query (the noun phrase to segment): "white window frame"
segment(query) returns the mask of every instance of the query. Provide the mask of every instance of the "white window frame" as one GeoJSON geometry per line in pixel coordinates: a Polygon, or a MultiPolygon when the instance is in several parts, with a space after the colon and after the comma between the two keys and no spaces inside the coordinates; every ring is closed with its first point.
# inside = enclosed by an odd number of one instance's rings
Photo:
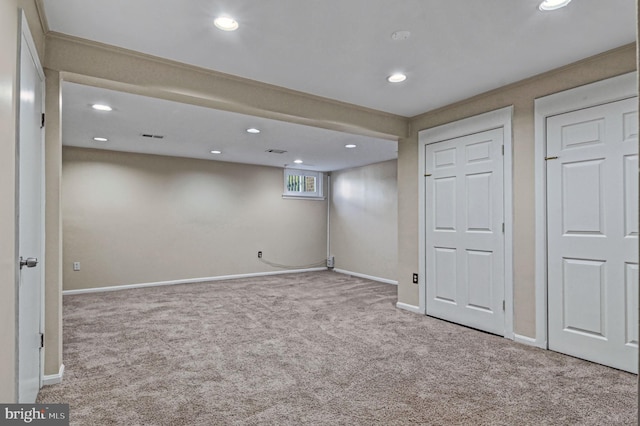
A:
{"type": "Polygon", "coordinates": [[[283,191],[283,199],[301,199],[320,200],[324,200],[323,187],[324,174],[320,172],[298,169],[284,168],[283,191]],[[305,192],[289,191],[287,187],[289,176],[311,176],[316,178],[316,192],[305,192]]]}

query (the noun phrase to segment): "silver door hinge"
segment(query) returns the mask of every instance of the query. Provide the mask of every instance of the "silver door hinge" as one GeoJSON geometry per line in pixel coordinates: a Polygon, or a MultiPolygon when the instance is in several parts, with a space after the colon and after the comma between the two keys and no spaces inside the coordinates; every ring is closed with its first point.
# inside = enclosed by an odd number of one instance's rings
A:
{"type": "Polygon", "coordinates": [[[505,152],[505,148],[503,144],[501,147],[502,151],[502,155],[504,156],[505,152]]]}
{"type": "Polygon", "coordinates": [[[505,300],[503,300],[502,305],[503,312],[506,311],[506,304],[505,300]]]}
{"type": "Polygon", "coordinates": [[[40,348],[44,348],[44,334],[42,333],[40,333],[40,348]]]}
{"type": "Polygon", "coordinates": [[[502,226],[502,233],[505,233],[505,224],[503,221],[502,226]]]}

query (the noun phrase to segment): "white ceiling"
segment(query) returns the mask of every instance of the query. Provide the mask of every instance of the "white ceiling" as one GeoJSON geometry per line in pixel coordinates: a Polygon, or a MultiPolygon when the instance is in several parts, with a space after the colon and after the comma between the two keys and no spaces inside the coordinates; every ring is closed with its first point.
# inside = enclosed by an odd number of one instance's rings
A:
{"type": "MultiPolygon", "coordinates": [[[[552,12],[538,11],[539,0],[191,0],[43,0],[45,13],[50,30],[92,40],[292,89],[400,115],[410,117],[635,41],[636,33],[635,0],[574,0],[565,8],[552,12]],[[241,25],[236,32],[222,32],[212,25],[213,18],[220,14],[231,14],[241,25]],[[409,78],[401,84],[388,84],[386,77],[396,71],[404,71],[409,78]],[[391,34],[401,29],[411,33],[407,40],[393,40],[391,34]]],[[[231,130],[222,125],[215,132],[230,135],[231,130]]],[[[194,130],[194,135],[206,135],[209,129],[194,130]]],[[[321,165],[318,159],[319,168],[331,169],[340,165],[321,165]]],[[[273,148],[279,139],[270,139],[268,145],[273,148]]],[[[185,135],[184,129],[176,128],[174,133],[185,135]]],[[[70,117],[76,124],[85,122],[70,117]]]]}
{"type": "Polygon", "coordinates": [[[397,158],[397,142],[251,116],[98,88],[68,82],[64,82],[62,89],[63,109],[62,120],[63,142],[64,146],[72,146],[205,159],[322,171],[331,171],[360,166],[397,158]],[[115,108],[109,112],[96,111],[90,107],[95,103],[107,104],[115,108]],[[253,127],[261,130],[260,134],[249,134],[245,130],[253,127]],[[142,133],[163,136],[163,139],[143,137],[142,133]],[[93,137],[107,137],[108,142],[95,142],[93,137]],[[269,149],[286,150],[283,154],[268,153],[269,149]],[[355,149],[344,148],[348,144],[358,145],[355,149]],[[211,150],[219,150],[222,154],[212,155],[211,150]],[[293,164],[296,159],[304,160],[302,164],[293,164]]]}

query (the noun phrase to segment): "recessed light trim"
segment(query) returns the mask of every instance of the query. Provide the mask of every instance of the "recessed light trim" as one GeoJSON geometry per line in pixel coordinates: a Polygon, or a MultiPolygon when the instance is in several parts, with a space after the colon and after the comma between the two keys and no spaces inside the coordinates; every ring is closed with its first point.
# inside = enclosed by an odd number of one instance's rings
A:
{"type": "Polygon", "coordinates": [[[392,83],[399,83],[404,81],[408,78],[407,77],[405,74],[401,73],[395,73],[387,77],[387,81],[391,82],[392,83]]]}
{"type": "Polygon", "coordinates": [[[398,30],[400,31],[396,31],[391,34],[391,39],[397,41],[403,41],[409,39],[411,34],[410,31],[404,30],[398,30]]]}
{"type": "Polygon", "coordinates": [[[544,11],[551,11],[556,10],[562,8],[566,6],[570,3],[571,0],[546,0],[539,4],[539,10],[544,11]]]}
{"type": "Polygon", "coordinates": [[[259,134],[261,131],[259,129],[255,128],[249,128],[245,131],[248,133],[255,134],[259,134]]]}
{"type": "Polygon", "coordinates": [[[217,155],[223,153],[219,150],[211,150],[210,153],[213,154],[217,155]]]}
{"type": "Polygon", "coordinates": [[[93,103],[92,108],[99,111],[112,111],[112,107],[108,106],[110,105],[100,104],[94,104],[93,103]]]}
{"type": "Polygon", "coordinates": [[[93,140],[99,142],[107,142],[108,140],[107,138],[101,137],[94,137],[93,140]]]}
{"type": "Polygon", "coordinates": [[[356,148],[358,146],[354,144],[347,144],[346,143],[345,148],[350,149],[356,148]]]}
{"type": "Polygon", "coordinates": [[[302,164],[303,162],[304,161],[300,159],[296,159],[295,161],[294,159],[294,163],[298,164],[302,164]]]}
{"type": "Polygon", "coordinates": [[[224,15],[217,17],[214,21],[214,25],[219,29],[225,31],[233,31],[237,30],[239,26],[238,22],[229,16],[224,15]]]}

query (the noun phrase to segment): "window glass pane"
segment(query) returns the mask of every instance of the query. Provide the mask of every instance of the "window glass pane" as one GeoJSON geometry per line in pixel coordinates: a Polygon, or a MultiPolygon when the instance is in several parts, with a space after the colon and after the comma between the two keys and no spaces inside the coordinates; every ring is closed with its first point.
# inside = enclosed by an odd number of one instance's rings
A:
{"type": "Polygon", "coordinates": [[[312,176],[305,176],[305,187],[304,191],[307,192],[314,192],[316,191],[315,186],[316,179],[312,176]]]}
{"type": "Polygon", "coordinates": [[[302,188],[301,182],[302,176],[294,175],[290,175],[288,181],[288,186],[287,190],[291,192],[299,192],[303,189],[302,188]]]}

